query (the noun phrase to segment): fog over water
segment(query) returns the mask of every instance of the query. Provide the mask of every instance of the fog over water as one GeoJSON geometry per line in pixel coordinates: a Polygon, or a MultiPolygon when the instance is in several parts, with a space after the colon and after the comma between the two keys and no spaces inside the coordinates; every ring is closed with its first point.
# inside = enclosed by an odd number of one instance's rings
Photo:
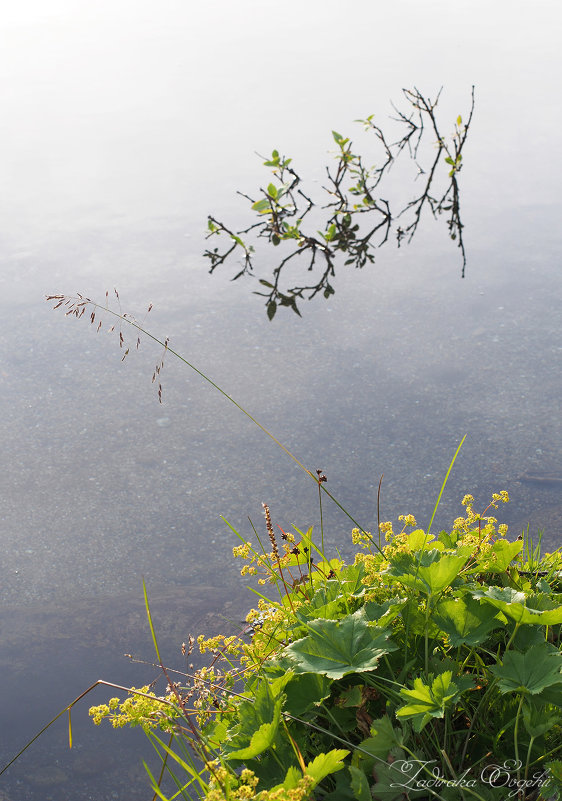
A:
{"type": "MultiPolygon", "coordinates": [[[[230,554],[235,538],[220,516],[249,536],[248,515],[259,528],[263,500],[280,526],[319,524],[315,485],[275,444],[197,374],[167,355],[162,373],[163,404],[150,378],[163,350],[148,339],[123,362],[117,336],[51,310],[44,295],[80,292],[101,302],[117,286],[122,309],[143,318],[151,302],[147,328],[200,368],[262,423],[310,469],[323,468],[331,491],[365,528],[376,528],[376,489],[383,473],[383,520],[410,512],[426,525],[453,453],[464,433],[468,435],[442,501],[437,524],[451,524],[467,491],[485,506],[491,492],[507,488],[513,501],[499,512],[515,537],[527,524],[544,530],[548,547],[558,547],[562,518],[560,253],[559,36],[562,13],[558,3],[400,2],[385,7],[369,2],[285,2],[280,7],[254,2],[75,2],[26,0],[3,11],[0,27],[0,94],[2,98],[0,180],[0,434],[5,463],[0,479],[2,564],[0,629],[2,684],[0,768],[53,716],[98,677],[126,684],[151,680],[156,671],[124,660],[123,652],[153,658],[143,607],[141,579],[145,577],[163,650],[170,664],[182,665],[179,647],[188,634],[237,625],[252,602],[230,554]],[[259,156],[277,148],[291,157],[310,186],[320,188],[334,149],[333,129],[364,143],[355,120],[373,113],[384,128],[405,86],[434,97],[443,85],[438,115],[448,136],[458,114],[468,114],[473,83],[477,101],[459,180],[467,260],[466,276],[444,220],[425,219],[411,245],[381,247],[372,266],[336,269],[335,295],[302,305],[302,318],[282,309],[270,323],[251,280],[231,281],[237,265],[224,265],[211,277],[203,255],[208,212],[240,228],[247,219],[247,204],[235,191],[253,193],[269,179],[259,156]]],[[[0,799],[129,799],[132,787],[147,795],[147,783],[135,752],[141,737],[94,729],[86,718],[87,706],[108,696],[103,689],[75,711],[75,748],[67,750],[64,718],[0,778],[0,799]]],[[[350,555],[350,523],[336,508],[326,508],[326,540],[350,555]]],[[[408,199],[417,187],[397,168],[387,190],[408,199]]],[[[257,268],[266,274],[273,257],[264,250],[257,268]]]]}

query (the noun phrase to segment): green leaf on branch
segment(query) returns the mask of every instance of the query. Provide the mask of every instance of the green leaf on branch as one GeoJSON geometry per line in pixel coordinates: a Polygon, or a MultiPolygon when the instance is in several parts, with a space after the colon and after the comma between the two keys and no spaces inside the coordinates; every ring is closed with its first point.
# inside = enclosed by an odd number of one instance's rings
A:
{"type": "Polygon", "coordinates": [[[275,149],[272,153],[271,159],[264,162],[264,166],[274,167],[278,167],[280,162],[279,156],[279,152],[275,149]]]}
{"type": "MultiPolygon", "coordinates": [[[[338,581],[334,580],[328,580],[317,589],[307,605],[307,616],[316,618],[335,619],[341,618],[340,610],[344,609],[345,601],[345,597],[342,597],[341,587],[338,581]]],[[[329,571],[332,566],[328,566],[329,571]]]]}
{"type": "MultiPolygon", "coordinates": [[[[321,753],[313,760],[306,765],[304,775],[313,778],[313,783],[310,787],[310,791],[319,784],[326,777],[341,770],[345,767],[343,760],[351,752],[343,749],[334,749],[326,753],[321,753]]],[[[287,771],[284,782],[270,789],[270,793],[277,793],[282,790],[292,790],[298,786],[299,781],[303,775],[300,770],[292,765],[287,771]]]]}
{"type": "Polygon", "coordinates": [[[260,213],[271,213],[271,205],[268,199],[263,198],[261,200],[254,202],[251,209],[260,213]]]}
{"type": "Polygon", "coordinates": [[[428,534],[420,529],[414,531],[408,535],[407,540],[408,549],[411,551],[430,550],[434,549],[440,551],[444,550],[444,545],[438,541],[435,541],[434,535],[428,534]]]}
{"type": "Polygon", "coordinates": [[[319,232],[322,235],[326,242],[330,242],[335,236],[337,231],[336,226],[335,224],[331,224],[325,233],[319,232]]]}
{"type": "MultiPolygon", "coordinates": [[[[306,765],[304,775],[313,778],[313,783],[310,787],[310,791],[319,784],[326,777],[341,770],[345,767],[343,760],[351,752],[343,749],[334,749],[326,753],[321,753],[313,760],[306,765]]],[[[284,782],[272,788],[269,793],[274,794],[278,793],[282,790],[292,790],[298,787],[299,780],[302,778],[303,774],[298,768],[291,766],[287,771],[284,782]]]]}

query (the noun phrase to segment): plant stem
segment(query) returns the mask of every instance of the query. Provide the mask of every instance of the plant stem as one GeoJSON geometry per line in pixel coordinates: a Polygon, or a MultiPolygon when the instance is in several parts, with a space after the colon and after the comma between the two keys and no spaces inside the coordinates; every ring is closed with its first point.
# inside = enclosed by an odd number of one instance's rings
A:
{"type": "Polygon", "coordinates": [[[321,490],[322,488],[320,479],[318,481],[318,486],[319,508],[320,518],[321,540],[321,549],[324,554],[324,534],[323,519],[322,496],[321,490]]]}
{"type": "MultiPolygon", "coordinates": [[[[307,469],[301,461],[284,445],[262,424],[241,405],[206,374],[168,345],[168,340],[164,341],[151,333],[133,318],[117,312],[90,299],[84,298],[80,301],[83,305],[87,303],[101,311],[105,312],[128,324],[147,337],[164,348],[166,352],[172,355],[196,373],[207,382],[227,400],[231,403],[250,420],[280,448],[313,480],[318,483],[317,479],[311,471],[307,469]]],[[[357,528],[366,533],[365,529],[360,525],[337,499],[322,485],[320,488],[357,528]]],[[[52,300],[54,296],[46,298],[52,300]]],[[[67,314],[74,313],[70,310],[67,314]]]]}
{"type": "Polygon", "coordinates": [[[521,692],[519,705],[517,711],[514,729],[514,746],[515,760],[517,767],[517,779],[519,782],[520,776],[520,767],[519,756],[518,739],[519,721],[524,698],[523,692],[522,694],[521,692]]]}

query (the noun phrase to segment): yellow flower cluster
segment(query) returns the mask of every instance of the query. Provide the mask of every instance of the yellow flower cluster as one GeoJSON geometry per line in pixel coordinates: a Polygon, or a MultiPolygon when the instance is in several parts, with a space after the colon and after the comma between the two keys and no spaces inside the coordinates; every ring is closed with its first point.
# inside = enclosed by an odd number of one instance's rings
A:
{"type": "Polygon", "coordinates": [[[251,610],[246,619],[248,623],[256,625],[251,642],[244,645],[244,655],[240,661],[248,666],[258,665],[279,650],[284,634],[289,622],[293,620],[292,613],[289,609],[269,603],[264,599],[259,599],[258,606],[260,611],[256,614],[256,610],[251,610]],[[255,624],[259,620],[259,627],[255,624]]]}
{"type": "Polygon", "coordinates": [[[392,521],[381,522],[379,525],[379,530],[382,536],[383,535],[386,542],[390,542],[395,540],[399,540],[403,543],[407,542],[406,527],[413,527],[417,525],[415,517],[410,514],[407,515],[399,515],[398,520],[403,524],[401,531],[397,536],[394,532],[392,521]]]}
{"type": "Polygon", "coordinates": [[[239,655],[244,645],[243,641],[237,635],[227,636],[220,634],[213,637],[205,639],[204,635],[199,635],[197,639],[198,646],[201,654],[206,652],[226,654],[235,656],[239,655]]]}
{"type": "Polygon", "coordinates": [[[409,552],[410,550],[408,543],[408,534],[404,531],[397,534],[386,534],[385,538],[388,543],[383,549],[384,554],[387,559],[396,554],[402,552],[409,552]]]}
{"type": "Polygon", "coordinates": [[[252,624],[257,620],[261,618],[261,611],[252,608],[247,614],[245,619],[248,624],[252,624]]]}
{"type": "Polygon", "coordinates": [[[372,537],[370,532],[363,531],[358,528],[354,528],[352,531],[351,536],[353,544],[358,545],[366,550],[370,550],[372,542],[372,537]]]}
{"type": "Polygon", "coordinates": [[[354,564],[363,564],[365,573],[361,582],[367,587],[366,600],[377,600],[383,597],[386,591],[384,584],[384,572],[388,567],[388,559],[400,552],[407,552],[411,550],[409,539],[411,535],[406,532],[406,528],[416,526],[416,519],[412,514],[398,516],[403,529],[395,535],[393,524],[390,520],[379,523],[379,532],[388,544],[384,546],[382,554],[372,552],[373,539],[370,533],[356,528],[352,530],[352,542],[370,553],[356,553],[354,564]]]}
{"type": "MultiPolygon", "coordinates": [[[[356,553],[354,564],[363,564],[365,573],[362,582],[367,588],[366,600],[377,600],[378,596],[385,592],[384,573],[393,557],[401,553],[413,553],[422,549],[436,549],[443,550],[445,546],[432,535],[428,535],[421,529],[416,529],[408,534],[407,527],[414,528],[417,524],[415,517],[410,514],[397,517],[402,526],[400,533],[395,533],[392,521],[384,521],[379,524],[380,535],[387,543],[382,550],[382,554],[372,552],[373,539],[369,533],[356,527],[351,534],[352,542],[369,553],[356,553]]],[[[497,507],[498,502],[506,503],[510,500],[506,491],[492,494],[492,500],[482,514],[476,513],[473,508],[474,498],[470,493],[464,496],[462,503],[466,508],[466,515],[456,519],[453,525],[453,531],[464,544],[472,546],[481,557],[490,551],[493,539],[497,536],[505,536],[508,527],[504,524],[497,525],[497,518],[485,515],[490,507],[497,507]]]]}
{"type": "Polygon", "coordinates": [[[289,532],[282,531],[283,542],[281,551],[274,537],[272,541],[273,551],[260,553],[253,548],[251,542],[245,542],[233,548],[233,557],[242,559],[247,562],[240,570],[242,576],[254,576],[259,575],[258,581],[260,585],[282,581],[281,571],[285,568],[298,566],[302,567],[308,564],[310,553],[307,553],[308,549],[296,545],[295,535],[289,532]]]}
{"type": "Polygon", "coordinates": [[[212,775],[209,785],[209,789],[205,797],[205,801],[249,801],[256,798],[256,787],[259,780],[251,770],[247,769],[243,770],[238,779],[230,773],[223,767],[214,762],[208,765],[212,775]]]}
{"type": "Polygon", "coordinates": [[[308,801],[313,798],[312,791],[315,785],[314,779],[310,775],[305,775],[299,779],[295,787],[290,789],[286,789],[282,787],[268,791],[262,791],[258,797],[258,801],[308,801]]]}
{"type": "Polygon", "coordinates": [[[256,790],[259,780],[251,770],[245,768],[237,779],[224,768],[211,765],[212,775],[205,801],[309,801],[315,782],[311,775],[305,775],[300,778],[294,788],[289,789],[282,787],[270,790],[256,790]]]}
{"type": "MultiPolygon", "coordinates": [[[[258,579],[260,584],[265,584],[266,580],[275,581],[277,577],[274,569],[277,565],[277,556],[274,552],[269,553],[259,554],[252,546],[251,542],[247,542],[240,545],[233,547],[233,557],[240,558],[247,562],[240,570],[242,576],[258,574],[258,567],[266,578],[262,578],[258,579]]],[[[290,547],[285,545],[285,556],[290,547]]]]}
{"type": "Polygon", "coordinates": [[[422,547],[428,546],[433,537],[427,537],[425,533],[422,529],[417,529],[409,534],[406,530],[408,526],[412,527],[416,525],[416,521],[414,515],[401,515],[398,520],[403,523],[402,530],[397,534],[394,533],[393,526],[390,521],[386,522],[380,524],[380,530],[388,544],[383,549],[384,556],[388,559],[399,553],[410,553],[418,550],[422,547]]]}
{"type": "Polygon", "coordinates": [[[382,573],[388,566],[388,562],[382,558],[379,554],[367,554],[359,552],[355,555],[354,565],[363,564],[365,573],[360,582],[368,588],[365,594],[365,601],[375,601],[382,600],[386,592],[382,573]]]}
{"type": "Polygon", "coordinates": [[[503,490],[498,493],[493,493],[492,498],[493,500],[492,505],[494,505],[494,508],[497,508],[497,503],[493,503],[500,501],[503,503],[509,502],[509,496],[507,490],[503,490]]]}
{"type": "Polygon", "coordinates": [[[462,538],[463,542],[469,544],[474,542],[481,547],[484,542],[490,542],[496,535],[505,536],[509,527],[505,524],[498,524],[497,518],[485,513],[491,508],[498,508],[498,502],[509,503],[509,496],[507,491],[503,490],[498,493],[493,493],[491,501],[482,513],[475,512],[473,508],[474,498],[470,493],[464,496],[462,503],[466,508],[465,517],[460,517],[455,520],[453,526],[453,531],[462,538]]]}
{"type": "Polygon", "coordinates": [[[173,692],[160,699],[146,686],[138,689],[133,687],[129,690],[131,696],[121,703],[119,698],[111,698],[107,704],[90,707],[89,712],[95,725],[100,725],[103,719],[107,718],[115,729],[127,725],[135,726],[140,725],[146,731],[156,728],[172,732],[175,728],[175,719],[179,716],[179,712],[173,705],[176,699],[173,692]]]}
{"type": "Polygon", "coordinates": [[[237,546],[233,546],[233,554],[234,558],[238,558],[247,559],[251,558],[252,551],[252,547],[251,542],[247,542],[237,546]]]}

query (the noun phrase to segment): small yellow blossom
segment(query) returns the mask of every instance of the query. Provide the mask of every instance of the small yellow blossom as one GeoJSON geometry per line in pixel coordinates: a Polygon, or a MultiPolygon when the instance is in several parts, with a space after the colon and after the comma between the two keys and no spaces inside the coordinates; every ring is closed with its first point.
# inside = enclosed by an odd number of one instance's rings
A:
{"type": "Polygon", "coordinates": [[[246,559],[250,558],[252,550],[251,542],[247,542],[237,546],[233,546],[233,556],[236,558],[241,558],[246,559]]]}

